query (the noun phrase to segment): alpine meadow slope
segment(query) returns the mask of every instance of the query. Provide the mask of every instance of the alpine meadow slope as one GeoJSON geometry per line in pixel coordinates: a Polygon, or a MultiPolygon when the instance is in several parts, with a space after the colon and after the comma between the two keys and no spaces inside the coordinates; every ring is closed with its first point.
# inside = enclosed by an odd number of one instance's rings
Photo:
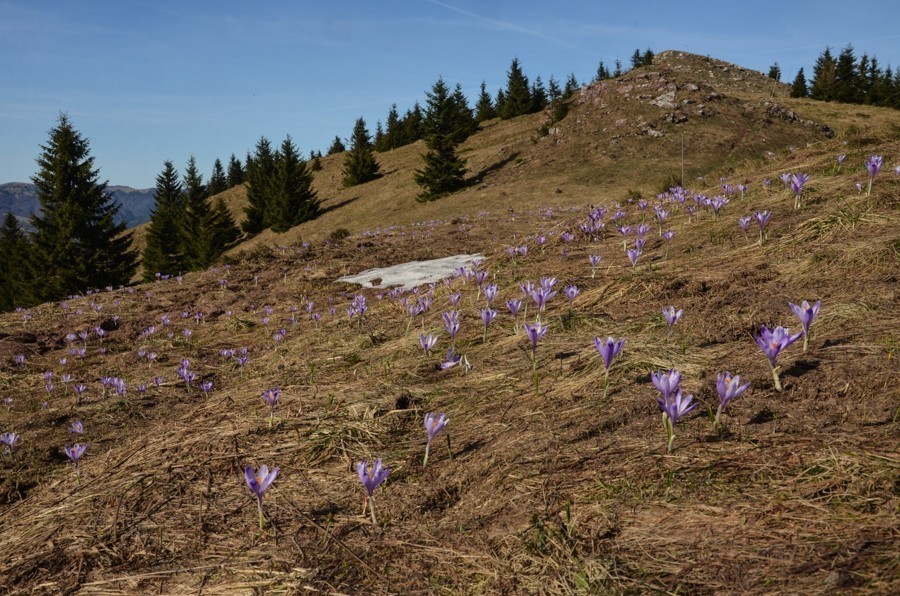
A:
{"type": "MultiPolygon", "coordinates": [[[[375,155],[383,176],[348,189],[341,185],[342,154],[325,157],[314,181],[322,214],[280,235],[267,230],[234,249],[209,270],[0,315],[0,400],[0,429],[10,446],[0,463],[0,585],[4,593],[288,592],[467,593],[897,593],[900,589],[897,567],[898,377],[900,246],[900,113],[888,109],[790,99],[788,87],[737,66],[680,52],[661,52],[653,64],[581,89],[563,120],[550,124],[543,113],[487,123],[461,146],[471,182],[464,190],[423,205],[415,200],[422,142],[375,155]],[[406,294],[333,282],[336,278],[375,267],[477,251],[487,256],[477,270],[406,294]],[[779,392],[768,359],[755,340],[764,327],[802,330],[791,306],[822,302],[808,333],[778,354],[779,392]],[[669,369],[680,372],[680,389],[699,405],[665,430],[655,381],[669,369]],[[716,418],[718,380],[726,371],[751,385],[716,418]],[[389,470],[385,482],[361,484],[357,464],[380,459],[389,470]],[[607,369],[598,349],[608,338],[625,344],[607,369]],[[431,413],[447,415],[440,434],[425,421],[431,413]],[[539,322],[546,334],[532,341],[522,329],[539,322]],[[63,450],[88,445],[76,467],[63,450]],[[684,315],[671,326],[662,311],[672,305],[684,315]]],[[[243,186],[220,194],[236,218],[247,202],[243,186]]]]}

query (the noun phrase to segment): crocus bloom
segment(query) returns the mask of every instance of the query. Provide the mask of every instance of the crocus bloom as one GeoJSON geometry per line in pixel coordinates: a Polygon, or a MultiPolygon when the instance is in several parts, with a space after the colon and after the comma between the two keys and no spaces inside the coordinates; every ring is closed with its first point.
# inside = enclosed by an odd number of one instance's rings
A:
{"type": "Polygon", "coordinates": [[[609,337],[605,340],[595,336],[594,344],[604,362],[605,368],[605,377],[603,398],[605,399],[607,395],[609,382],[609,370],[614,360],[623,348],[625,342],[624,338],[617,342],[614,338],[609,337]]]}
{"type": "Polygon", "coordinates": [[[759,229],[759,245],[762,246],[764,239],[765,235],[764,231],[767,223],[770,219],[772,214],[769,210],[763,210],[765,211],[755,212],[753,215],[758,225],[759,229]]]}
{"type": "Polygon", "coordinates": [[[539,382],[536,364],[536,350],[538,342],[543,338],[546,333],[548,328],[543,326],[538,319],[532,327],[526,323],[523,325],[524,331],[526,335],[532,343],[532,352],[533,378],[536,396],[539,394],[539,382]]]}
{"type": "Polygon", "coordinates": [[[459,332],[460,326],[459,311],[451,310],[442,313],[442,317],[445,328],[450,335],[452,345],[455,345],[455,339],[458,332],[459,332]]]}
{"type": "Polygon", "coordinates": [[[789,329],[779,326],[773,330],[769,330],[765,325],[762,325],[759,334],[755,338],[758,344],[768,358],[776,389],[782,392],[782,388],[775,363],[776,358],[783,350],[801,337],[804,333],[799,333],[791,337],[789,329]]]}
{"type": "Polygon", "coordinates": [[[438,337],[432,334],[424,335],[426,334],[420,334],[419,342],[424,351],[426,355],[429,355],[431,350],[437,344],[438,337]]]}
{"type": "Polygon", "coordinates": [[[573,285],[567,285],[564,289],[564,294],[569,301],[570,305],[570,310],[573,300],[579,295],[581,291],[577,286],[573,285]]]}
{"type": "Polygon", "coordinates": [[[746,237],[749,226],[751,220],[750,216],[744,216],[737,219],[738,224],[744,233],[746,237]]]}
{"type": "Polygon", "coordinates": [[[462,357],[454,352],[454,348],[450,347],[445,355],[444,363],[443,361],[440,365],[440,370],[446,370],[455,366],[460,363],[462,357]]]}
{"type": "Polygon", "coordinates": [[[279,472],[279,468],[277,466],[270,472],[267,465],[263,464],[259,469],[258,474],[254,472],[253,467],[248,464],[245,468],[245,479],[251,491],[256,496],[258,505],[260,528],[261,531],[264,526],[264,518],[262,505],[263,495],[275,480],[279,472]]]}
{"type": "Polygon", "coordinates": [[[716,386],[720,402],[716,414],[715,424],[718,425],[720,421],[720,417],[726,406],[733,400],[740,396],[749,386],[749,382],[743,385],[740,384],[741,380],[740,375],[736,375],[732,376],[730,372],[727,371],[718,375],[716,386]]]}
{"type": "Polygon", "coordinates": [[[83,424],[81,420],[77,420],[72,423],[68,429],[71,433],[82,435],[84,432],[83,424]]]}
{"type": "Polygon", "coordinates": [[[278,388],[269,388],[262,391],[262,397],[265,402],[270,408],[269,425],[271,428],[274,417],[274,411],[280,395],[280,392],[278,388]]]}
{"type": "Polygon", "coordinates": [[[588,257],[591,268],[591,273],[592,273],[591,277],[594,278],[598,267],[601,261],[602,256],[598,255],[589,255],[588,257]]]}
{"type": "Polygon", "coordinates": [[[12,449],[19,439],[20,435],[14,432],[8,432],[0,434],[0,444],[5,445],[5,450],[6,454],[11,454],[12,449]]]}
{"type": "Polygon", "coordinates": [[[817,301],[812,307],[805,299],[799,306],[789,302],[790,309],[791,308],[800,321],[803,328],[804,343],[803,348],[803,354],[807,353],[808,349],[808,344],[809,328],[815,318],[818,314],[821,305],[821,301],[817,301]]]}
{"type": "Polygon", "coordinates": [[[382,461],[379,457],[375,462],[373,466],[369,468],[366,460],[359,462],[357,466],[357,472],[367,494],[367,501],[370,511],[373,524],[377,524],[374,505],[374,492],[388,477],[390,469],[382,466],[382,461]]]}
{"type": "Polygon", "coordinates": [[[483,338],[483,342],[486,341],[486,332],[488,327],[494,319],[498,313],[496,310],[489,308],[481,308],[480,311],[481,317],[484,325],[483,338]]]}
{"type": "Polygon", "coordinates": [[[668,400],[672,395],[675,389],[679,387],[681,376],[681,372],[672,369],[667,372],[658,371],[656,372],[651,372],[651,380],[658,391],[660,391],[663,400],[668,400]]]}
{"type": "Polygon", "coordinates": [[[449,419],[445,417],[445,414],[441,413],[436,416],[434,413],[427,413],[424,418],[424,424],[427,434],[427,441],[424,459],[423,466],[427,465],[429,456],[430,445],[434,437],[443,430],[443,429],[449,421],[449,419]]]}
{"type": "Polygon", "coordinates": [[[838,165],[838,169],[841,169],[840,168],[846,159],[846,154],[841,154],[836,157],[836,160],[838,165]]]}
{"type": "Polygon", "coordinates": [[[683,313],[683,309],[679,309],[676,311],[674,306],[662,307],[662,313],[668,324],[667,342],[671,334],[673,326],[681,317],[683,313]]]}
{"type": "Polygon", "coordinates": [[[790,187],[795,196],[795,202],[794,206],[797,210],[800,206],[800,202],[802,193],[804,186],[809,180],[810,176],[803,173],[799,173],[791,176],[790,187]]]}
{"type": "Polygon", "coordinates": [[[74,464],[76,473],[76,480],[79,476],[79,471],[78,464],[88,445],[81,445],[76,442],[73,446],[66,445],[64,448],[64,452],[74,464]]]}
{"type": "Polygon", "coordinates": [[[627,250],[627,254],[628,258],[632,265],[633,269],[635,269],[637,260],[641,254],[641,250],[636,248],[637,249],[631,249],[627,250]]]}
{"type": "Polygon", "coordinates": [[[209,393],[213,390],[213,383],[211,380],[201,381],[200,388],[204,393],[207,398],[209,393]]]}
{"type": "Polygon", "coordinates": [[[489,305],[496,297],[498,292],[498,288],[496,284],[490,284],[484,287],[483,293],[489,305]]]}
{"type": "Polygon", "coordinates": [[[880,170],[883,164],[883,156],[879,155],[871,155],[865,162],[865,166],[870,175],[867,192],[868,197],[871,193],[872,185],[877,174],[880,170]]]}
{"type": "Polygon", "coordinates": [[[669,398],[664,401],[658,400],[658,403],[663,413],[663,422],[667,435],[667,452],[672,453],[675,436],[674,431],[675,424],[684,416],[697,406],[697,402],[691,403],[694,400],[692,395],[683,396],[681,388],[677,387],[669,398]]]}

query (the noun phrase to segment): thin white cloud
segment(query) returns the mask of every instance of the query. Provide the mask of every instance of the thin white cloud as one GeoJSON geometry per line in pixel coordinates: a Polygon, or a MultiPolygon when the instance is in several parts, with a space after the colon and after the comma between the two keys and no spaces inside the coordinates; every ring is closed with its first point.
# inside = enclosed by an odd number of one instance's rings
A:
{"type": "Polygon", "coordinates": [[[513,23],[492,18],[482,15],[436,0],[425,0],[430,3],[472,18],[491,25],[500,29],[517,32],[565,47],[570,48],[575,48],[572,44],[566,41],[513,23]]]}

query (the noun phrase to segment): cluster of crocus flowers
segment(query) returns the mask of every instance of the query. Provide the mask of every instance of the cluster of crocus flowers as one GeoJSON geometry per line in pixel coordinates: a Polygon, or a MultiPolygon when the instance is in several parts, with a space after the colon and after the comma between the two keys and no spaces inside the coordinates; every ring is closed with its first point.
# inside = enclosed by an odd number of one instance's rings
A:
{"type": "Polygon", "coordinates": [[[430,447],[431,443],[435,436],[441,432],[449,421],[446,417],[444,413],[437,414],[429,413],[424,416],[424,424],[427,435],[427,441],[423,463],[423,467],[427,465],[429,457],[430,447]]]}
{"type": "Polygon", "coordinates": [[[693,399],[692,395],[684,395],[680,386],[681,373],[673,369],[665,373],[660,371],[651,374],[651,380],[661,395],[657,398],[657,402],[662,412],[662,418],[667,437],[667,452],[671,453],[673,449],[675,436],[674,431],[675,424],[698,405],[693,399]]]}
{"type": "Polygon", "coordinates": [[[252,493],[256,496],[258,506],[260,530],[264,529],[263,495],[275,480],[279,472],[279,468],[277,466],[270,472],[267,465],[263,464],[259,469],[258,473],[254,471],[252,466],[248,464],[245,468],[245,480],[252,493]]]}
{"type": "Polygon", "coordinates": [[[721,415],[728,404],[746,391],[750,384],[749,382],[745,384],[741,385],[741,379],[740,375],[734,375],[733,377],[729,371],[724,371],[726,372],[718,374],[716,386],[719,399],[719,405],[716,413],[715,422],[716,427],[720,424],[721,415]]]}
{"type": "Polygon", "coordinates": [[[595,347],[599,353],[604,363],[605,368],[604,379],[604,385],[603,400],[607,398],[609,383],[609,372],[613,362],[623,348],[625,343],[625,338],[617,341],[609,336],[605,341],[599,337],[594,337],[594,343],[595,347]]]}
{"type": "Polygon", "coordinates": [[[364,502],[363,513],[364,515],[366,506],[368,506],[373,524],[377,525],[377,521],[374,504],[374,492],[387,478],[390,472],[390,468],[382,466],[382,461],[379,457],[370,469],[366,460],[361,461],[357,465],[357,472],[361,482],[366,492],[366,499],[364,502]]]}
{"type": "Polygon", "coordinates": [[[775,361],[778,355],[786,348],[800,338],[803,334],[790,335],[789,329],[779,326],[773,330],[769,330],[765,325],[762,325],[759,333],[755,338],[758,344],[768,358],[776,390],[782,392],[782,387],[778,373],[778,368],[775,361]]]}
{"type": "Polygon", "coordinates": [[[5,454],[10,455],[13,448],[20,438],[20,434],[13,432],[6,432],[1,434],[0,435],[0,444],[4,445],[4,450],[5,454]]]}

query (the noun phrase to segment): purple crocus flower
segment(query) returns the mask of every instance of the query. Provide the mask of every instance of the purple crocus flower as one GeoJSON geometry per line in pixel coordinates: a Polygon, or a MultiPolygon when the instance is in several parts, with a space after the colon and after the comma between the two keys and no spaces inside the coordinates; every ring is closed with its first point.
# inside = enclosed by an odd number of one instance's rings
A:
{"type": "Polygon", "coordinates": [[[667,372],[658,371],[650,373],[651,380],[656,388],[662,394],[662,400],[668,400],[679,386],[681,378],[681,372],[672,369],[667,372]]]}
{"type": "Polygon", "coordinates": [[[277,388],[268,388],[262,391],[262,397],[265,402],[270,408],[269,427],[271,428],[274,417],[274,411],[280,395],[280,390],[277,388]]]}
{"type": "Polygon", "coordinates": [[[452,347],[448,349],[445,355],[444,360],[439,366],[440,370],[446,370],[455,366],[461,362],[462,358],[460,355],[456,354],[452,347]]]}
{"type": "Polygon", "coordinates": [[[667,435],[667,452],[672,453],[675,438],[674,429],[675,424],[683,417],[697,406],[697,402],[692,403],[693,399],[692,395],[683,396],[681,388],[677,387],[673,391],[670,397],[664,400],[657,400],[659,406],[663,413],[663,422],[667,435]]]}
{"type": "Polygon", "coordinates": [[[751,216],[742,216],[737,219],[737,223],[742,230],[746,239],[748,230],[751,220],[751,216]]]}
{"type": "Polygon", "coordinates": [[[716,413],[715,424],[719,425],[721,414],[729,403],[741,395],[750,386],[749,382],[743,385],[740,384],[741,380],[740,375],[736,375],[732,376],[730,372],[727,371],[718,375],[716,386],[720,402],[716,413]]]}
{"type": "Polygon", "coordinates": [[[0,434],[0,444],[3,444],[5,447],[5,452],[7,455],[11,454],[13,448],[20,438],[20,435],[14,432],[7,432],[0,434]]]}
{"type": "Polygon", "coordinates": [[[431,351],[437,343],[438,337],[432,334],[424,335],[426,334],[420,334],[419,342],[424,351],[426,355],[430,355],[431,351]]]}
{"type": "Polygon", "coordinates": [[[531,356],[533,367],[533,379],[535,387],[535,394],[539,396],[539,383],[536,360],[536,351],[538,342],[544,337],[548,329],[541,324],[540,320],[537,320],[533,326],[526,323],[523,326],[524,331],[532,345],[532,351],[531,356]]]}
{"type": "Polygon", "coordinates": [[[563,293],[569,301],[570,311],[574,300],[581,292],[581,291],[577,286],[573,285],[568,285],[564,289],[563,293]]]}
{"type": "Polygon", "coordinates": [[[821,301],[817,301],[812,307],[805,299],[799,306],[789,302],[790,309],[791,308],[800,321],[803,328],[804,343],[803,348],[803,354],[807,353],[808,349],[809,333],[810,326],[818,314],[821,305],[821,301]]]}
{"type": "Polygon", "coordinates": [[[683,314],[683,309],[676,310],[674,306],[662,307],[662,313],[668,325],[667,338],[667,343],[671,335],[674,324],[680,319],[683,314]]]}
{"type": "Polygon", "coordinates": [[[84,433],[84,429],[83,424],[81,420],[77,420],[72,423],[68,429],[72,433],[80,435],[84,433]]]}
{"type": "Polygon", "coordinates": [[[870,175],[867,192],[867,196],[870,196],[873,183],[876,176],[882,167],[883,163],[883,156],[879,155],[871,155],[865,162],[865,166],[870,175]]]}
{"type": "Polygon", "coordinates": [[[370,469],[366,460],[361,461],[357,465],[357,470],[359,478],[363,485],[367,495],[366,501],[370,511],[373,524],[377,524],[374,505],[374,492],[387,478],[391,468],[382,466],[382,461],[379,457],[370,469]]]}
{"type": "Polygon", "coordinates": [[[796,210],[800,208],[801,195],[805,185],[810,179],[809,175],[803,173],[799,173],[791,176],[790,187],[794,194],[795,198],[794,206],[796,210]]]}
{"type": "Polygon", "coordinates": [[[449,295],[449,301],[451,305],[455,308],[459,303],[461,299],[461,292],[451,292],[449,295]]]}
{"type": "Polygon", "coordinates": [[[453,310],[442,312],[442,317],[445,328],[451,338],[451,345],[455,347],[455,339],[460,327],[460,315],[459,311],[453,310]]]}
{"type": "Polygon", "coordinates": [[[603,257],[599,255],[589,255],[588,257],[591,268],[591,277],[594,278],[598,267],[603,257]]]}
{"type": "Polygon", "coordinates": [[[765,236],[765,228],[767,223],[770,219],[773,213],[765,209],[764,211],[756,212],[753,215],[758,225],[759,229],[759,245],[762,246],[765,236]]]}
{"type": "Polygon", "coordinates": [[[73,446],[66,445],[64,448],[64,452],[73,463],[75,467],[76,477],[77,481],[79,478],[79,461],[87,448],[87,444],[81,445],[76,442],[73,446]]]}
{"type": "Polygon", "coordinates": [[[200,387],[206,397],[208,397],[213,388],[213,382],[210,380],[206,380],[201,382],[200,387]]]}
{"type": "Polygon", "coordinates": [[[259,469],[258,473],[254,472],[253,467],[248,464],[245,468],[245,480],[252,493],[256,496],[257,500],[259,514],[260,530],[264,529],[264,517],[262,503],[264,494],[274,481],[279,473],[279,469],[277,466],[270,472],[267,465],[263,464],[259,469]]]}
{"type": "Polygon", "coordinates": [[[496,284],[489,284],[483,288],[483,293],[489,306],[496,297],[498,292],[498,288],[496,284]]]}
{"type": "Polygon", "coordinates": [[[441,432],[449,421],[449,419],[445,417],[445,414],[441,413],[436,416],[434,413],[427,413],[424,418],[424,424],[427,434],[427,441],[424,459],[423,463],[423,467],[427,465],[429,456],[430,445],[434,437],[441,432]]]}
{"type": "Polygon", "coordinates": [[[802,332],[795,335],[790,335],[789,329],[779,326],[773,330],[769,330],[765,325],[761,325],[759,334],[754,338],[767,357],[770,365],[776,390],[782,391],[782,387],[779,378],[775,361],[780,352],[803,336],[802,332]]]}
{"type": "Polygon", "coordinates": [[[636,265],[638,259],[641,254],[641,250],[637,248],[633,249],[627,249],[627,256],[632,265],[633,270],[635,269],[636,265]]]}
{"type": "Polygon", "coordinates": [[[488,307],[489,308],[481,308],[480,313],[483,323],[484,327],[483,336],[483,344],[486,340],[486,332],[488,327],[497,315],[497,311],[488,307]]]}
{"type": "Polygon", "coordinates": [[[594,344],[600,354],[605,366],[605,375],[603,399],[607,396],[609,381],[609,371],[613,362],[624,346],[625,342],[624,338],[618,341],[611,337],[603,340],[599,337],[594,337],[594,344]]]}
{"type": "Polygon", "coordinates": [[[836,157],[838,167],[838,171],[846,159],[846,154],[841,154],[836,157]]]}

